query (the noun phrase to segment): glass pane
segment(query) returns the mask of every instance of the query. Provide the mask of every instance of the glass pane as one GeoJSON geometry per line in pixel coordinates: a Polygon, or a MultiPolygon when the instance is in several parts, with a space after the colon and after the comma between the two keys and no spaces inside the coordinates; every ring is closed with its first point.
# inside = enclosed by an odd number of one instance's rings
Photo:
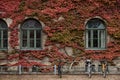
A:
{"type": "Polygon", "coordinates": [[[30,47],[34,47],[34,40],[30,40],[30,47]]]}
{"type": "Polygon", "coordinates": [[[7,39],[4,39],[3,42],[3,48],[7,48],[7,43],[8,45],[7,39]]]}
{"type": "Polygon", "coordinates": [[[93,39],[93,47],[98,47],[98,39],[93,39]]]}
{"type": "Polygon", "coordinates": [[[92,40],[88,39],[88,47],[91,47],[91,41],[92,40]]]}
{"type": "Polygon", "coordinates": [[[98,31],[97,30],[93,30],[93,39],[97,39],[98,37],[98,31]]]}
{"type": "Polygon", "coordinates": [[[104,24],[100,24],[98,27],[98,29],[105,29],[105,25],[104,24]]]}
{"type": "Polygon", "coordinates": [[[3,30],[3,38],[7,38],[8,36],[7,30],[3,30]]]}
{"type": "Polygon", "coordinates": [[[41,25],[37,20],[31,19],[29,19],[25,21],[22,26],[22,29],[32,28],[35,29],[33,28],[37,28],[41,29],[41,25]]]}
{"type": "Polygon", "coordinates": [[[41,38],[41,30],[36,30],[36,38],[41,38]]]}
{"type": "Polygon", "coordinates": [[[34,26],[37,28],[41,29],[42,28],[40,23],[38,22],[36,22],[34,26]]]}
{"type": "Polygon", "coordinates": [[[36,47],[39,48],[41,47],[41,40],[36,40],[36,47]]]}
{"type": "Polygon", "coordinates": [[[23,30],[23,39],[26,39],[27,37],[27,30],[23,30]]]}
{"type": "Polygon", "coordinates": [[[0,28],[4,28],[3,29],[7,28],[7,24],[2,20],[0,20],[0,28]]]}
{"type": "Polygon", "coordinates": [[[95,19],[92,19],[87,22],[87,26],[85,27],[90,28],[97,28],[104,29],[104,22],[101,20],[97,18],[93,18],[95,19]]]}
{"type": "Polygon", "coordinates": [[[0,49],[1,47],[1,38],[0,40],[0,49]]]}
{"type": "Polygon", "coordinates": [[[1,38],[2,35],[1,34],[1,29],[0,32],[0,40],[1,38]]]}
{"type": "Polygon", "coordinates": [[[27,40],[23,40],[22,45],[22,47],[27,47],[27,40]]]}
{"type": "Polygon", "coordinates": [[[34,30],[30,30],[30,38],[34,38],[34,30]]]}
{"type": "Polygon", "coordinates": [[[106,43],[105,40],[106,42],[106,38],[105,31],[103,30],[101,30],[101,40],[100,38],[101,42],[101,48],[105,48],[106,43]]]}
{"type": "Polygon", "coordinates": [[[98,31],[97,30],[93,30],[93,47],[98,47],[98,31]]]}

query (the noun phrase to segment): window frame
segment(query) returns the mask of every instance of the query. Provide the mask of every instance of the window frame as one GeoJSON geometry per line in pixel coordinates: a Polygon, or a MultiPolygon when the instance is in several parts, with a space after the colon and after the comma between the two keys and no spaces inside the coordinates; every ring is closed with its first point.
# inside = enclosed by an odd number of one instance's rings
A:
{"type": "Polygon", "coordinates": [[[40,24],[39,27],[40,28],[26,28],[22,29],[22,24],[20,27],[20,49],[23,50],[41,50],[42,48],[42,26],[39,21],[38,21],[35,19],[28,19],[24,21],[23,24],[29,20],[32,20],[40,24]],[[29,45],[30,41],[30,31],[34,31],[34,36],[33,41],[34,39],[34,45],[33,43],[34,47],[30,47],[30,43],[29,45]],[[24,47],[23,44],[23,30],[26,30],[27,36],[26,40],[27,44],[26,43],[27,47],[24,47]],[[37,32],[38,29],[40,32],[40,40],[39,38],[40,42],[40,47],[35,46],[37,45],[37,44],[36,40],[37,41],[36,35],[37,35],[36,31],[37,32]]]}
{"type": "MultiPolygon", "coordinates": [[[[8,26],[6,22],[4,20],[0,19],[0,22],[4,24],[4,28],[0,27],[0,47],[1,45],[0,50],[7,50],[8,48],[8,26]],[[4,43],[5,45],[4,40],[7,40],[6,47],[4,47],[4,43]],[[5,36],[6,38],[4,38],[4,34],[5,34],[7,35],[5,36]],[[4,32],[5,30],[5,33],[4,32]]],[[[0,23],[0,25],[1,25],[1,24],[0,23]]]]}
{"type": "MultiPolygon", "coordinates": [[[[88,25],[88,23],[86,24],[85,28],[86,27],[86,29],[85,29],[85,48],[86,50],[106,50],[106,43],[107,43],[107,31],[106,31],[106,25],[105,25],[105,22],[102,20],[98,18],[93,18],[93,19],[99,19],[102,22],[104,29],[101,29],[101,28],[88,28],[87,24],[88,25]],[[93,46],[94,41],[93,40],[96,38],[93,38],[93,31],[95,31],[96,30],[97,31],[97,38],[96,39],[98,43],[97,44],[98,46],[96,47],[93,46]],[[88,35],[89,34],[88,31],[90,31],[92,34],[90,34],[91,37],[90,37],[91,39],[90,39],[90,43],[92,43],[91,45],[89,45],[89,41],[88,40],[89,40],[89,36],[88,35]],[[99,36],[101,35],[101,37],[102,39],[99,38],[99,36]],[[101,33],[100,33],[101,30],[101,33]],[[104,44],[103,44],[104,41],[104,44]],[[100,42],[100,41],[102,41],[100,42]],[[92,40],[93,39],[93,40],[92,40]],[[100,41],[99,40],[100,40],[100,41]],[[90,47],[89,47],[90,46],[90,47]]],[[[90,21],[91,19],[89,20],[90,21]]]]}

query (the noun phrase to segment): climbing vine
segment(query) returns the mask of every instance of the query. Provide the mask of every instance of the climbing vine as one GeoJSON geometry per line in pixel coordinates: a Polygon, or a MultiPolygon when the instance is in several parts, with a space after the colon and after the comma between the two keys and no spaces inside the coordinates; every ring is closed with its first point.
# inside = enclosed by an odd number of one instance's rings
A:
{"type": "MultiPolygon", "coordinates": [[[[23,51],[19,51],[23,53],[24,52],[29,53],[24,55],[23,56],[27,55],[32,56],[36,58],[41,59],[46,56],[48,56],[51,58],[51,62],[62,55],[62,56],[66,56],[70,59],[71,59],[70,56],[68,56],[59,52],[59,48],[72,47],[75,54],[77,50],[80,54],[76,56],[89,56],[95,59],[100,59],[104,56],[110,60],[111,60],[119,56],[120,56],[119,52],[120,46],[120,30],[119,32],[120,24],[120,1],[118,0],[70,0],[14,0],[10,1],[6,0],[1,0],[0,3],[0,18],[10,18],[12,19],[12,23],[8,26],[11,32],[10,31],[10,36],[9,43],[11,48],[16,49],[16,46],[20,46],[19,45],[18,39],[19,41],[18,32],[19,30],[18,25],[22,23],[25,19],[26,17],[35,18],[36,18],[44,23],[46,27],[43,30],[44,32],[48,37],[45,43],[46,48],[44,49],[46,50],[36,51],[28,51],[30,52],[23,51]],[[101,51],[88,51],[90,50],[85,51],[84,46],[84,42],[83,35],[84,37],[85,24],[86,20],[91,18],[95,17],[98,16],[102,18],[102,19],[106,21],[106,25],[108,34],[109,35],[115,40],[110,41],[107,45],[107,50],[101,51]],[[55,47],[50,49],[45,49],[48,47],[46,46],[50,46],[55,47]],[[56,44],[60,44],[60,47],[56,46],[56,44]]],[[[60,57],[65,59],[67,58],[65,57],[60,57]]]]}

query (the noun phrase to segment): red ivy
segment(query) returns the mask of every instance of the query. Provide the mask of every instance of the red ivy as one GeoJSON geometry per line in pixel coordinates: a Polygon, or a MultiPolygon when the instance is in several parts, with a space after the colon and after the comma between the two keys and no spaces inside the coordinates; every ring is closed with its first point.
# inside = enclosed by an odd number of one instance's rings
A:
{"type": "MultiPolygon", "coordinates": [[[[10,32],[10,36],[9,41],[10,45],[12,48],[16,48],[16,46],[19,46],[18,39],[19,41],[18,32],[18,24],[21,24],[25,19],[25,17],[37,17],[39,20],[44,22],[47,27],[44,28],[44,32],[48,35],[48,39],[46,42],[46,47],[48,46],[52,46],[52,49],[47,49],[39,51],[30,51],[25,55],[30,55],[34,57],[39,59],[43,59],[46,56],[50,57],[51,59],[56,60],[58,57],[66,59],[64,58],[69,57],[64,54],[59,52],[59,51],[58,47],[54,46],[53,45],[57,44],[49,40],[50,37],[53,37],[53,34],[60,31],[61,33],[66,29],[70,30],[74,30],[76,29],[82,31],[84,30],[84,24],[85,20],[86,20],[91,17],[91,18],[95,16],[100,16],[105,20],[107,21],[108,25],[106,26],[107,28],[108,33],[114,38],[117,38],[115,39],[119,40],[119,37],[115,37],[117,36],[113,34],[116,33],[120,34],[119,30],[120,22],[120,14],[119,16],[120,10],[120,4],[119,6],[120,1],[118,0],[111,0],[113,1],[104,0],[100,1],[96,0],[10,0],[12,1],[5,0],[1,0],[0,3],[0,18],[10,18],[13,20],[10,26],[9,25],[10,32]],[[62,23],[59,19],[59,18],[61,15],[64,19],[62,23]],[[53,21],[57,20],[56,21],[56,22],[53,21]]],[[[117,44],[120,43],[119,41],[117,42],[119,43],[114,43],[110,42],[108,45],[108,49],[105,51],[84,51],[84,47],[79,45],[75,43],[67,44],[62,44],[61,47],[62,48],[66,47],[64,46],[69,46],[77,49],[82,50],[85,56],[90,56],[95,59],[99,59],[105,56],[109,59],[111,60],[115,58],[116,56],[120,56],[119,53],[120,44],[117,44]],[[98,53],[100,54],[95,54],[98,53]]],[[[23,58],[25,56],[24,54],[23,58]]]]}

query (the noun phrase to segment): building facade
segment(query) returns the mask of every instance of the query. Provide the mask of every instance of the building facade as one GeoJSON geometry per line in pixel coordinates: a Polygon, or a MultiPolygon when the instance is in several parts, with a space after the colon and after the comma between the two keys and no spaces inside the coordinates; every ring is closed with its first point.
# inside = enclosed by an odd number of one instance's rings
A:
{"type": "MultiPolygon", "coordinates": [[[[94,1],[86,1],[69,0],[67,3],[66,0],[55,0],[57,1],[51,0],[52,1],[44,0],[39,0],[23,1],[19,0],[15,5],[15,0],[13,1],[5,2],[7,4],[9,4],[9,6],[6,5],[0,6],[1,11],[0,16],[0,59],[1,71],[10,71],[14,70],[16,71],[20,69],[24,71],[39,71],[39,67],[42,66],[52,66],[57,65],[60,59],[62,60],[64,65],[67,62],[80,61],[83,59],[85,60],[87,57],[91,57],[93,60],[97,60],[98,61],[104,57],[112,64],[109,65],[117,65],[117,63],[112,60],[119,58],[120,54],[119,55],[120,49],[119,51],[120,46],[119,33],[120,35],[119,27],[119,23],[120,19],[119,14],[119,6],[117,1],[113,2],[112,1],[108,2],[104,0],[102,1],[95,1],[94,4],[90,4],[94,1]],[[9,68],[4,67],[9,65],[9,68]],[[108,4],[108,8],[106,5],[104,4],[108,4]],[[113,14],[110,12],[113,11],[113,14]],[[11,8],[8,7],[11,6],[11,8]]],[[[49,69],[44,70],[49,72],[50,71],[54,70],[49,68],[49,69]]],[[[5,3],[1,1],[0,3],[3,4],[5,3]]]]}

